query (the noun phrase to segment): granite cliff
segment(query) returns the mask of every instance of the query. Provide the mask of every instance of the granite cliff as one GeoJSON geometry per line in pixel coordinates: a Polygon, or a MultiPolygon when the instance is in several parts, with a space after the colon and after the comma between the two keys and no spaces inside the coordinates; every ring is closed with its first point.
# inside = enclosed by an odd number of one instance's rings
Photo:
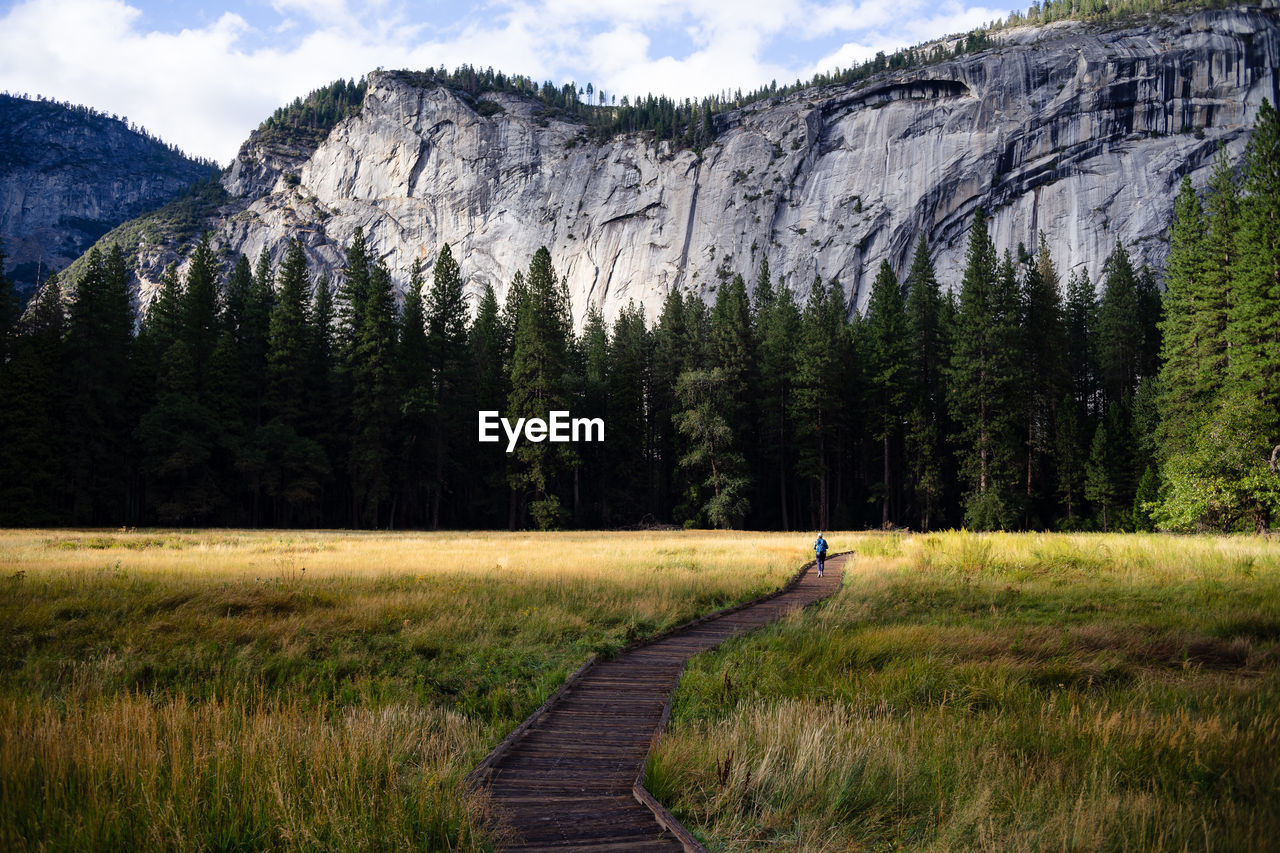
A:
{"type": "MultiPolygon", "coordinates": [[[[265,145],[251,137],[222,179],[230,198],[210,221],[221,250],[282,257],[288,239],[302,239],[313,271],[336,272],[355,229],[360,226],[403,288],[415,256],[430,264],[442,243],[451,243],[474,299],[487,282],[501,295],[538,246],[549,246],[557,270],[567,276],[576,320],[594,302],[610,317],[631,299],[644,305],[651,319],[671,287],[691,288],[709,298],[723,275],[753,270],[765,256],[803,298],[815,276],[838,279],[861,307],[881,259],[904,272],[916,237],[923,232],[934,246],[939,276],[946,285],[958,285],[969,223],[977,206],[988,210],[997,247],[1031,246],[1043,229],[1062,271],[1083,267],[1095,280],[1118,238],[1143,263],[1162,264],[1174,195],[1184,173],[1203,186],[1219,145],[1238,158],[1260,101],[1280,96],[1280,10],[1264,7],[1236,7],[1104,28],[1073,22],[1000,31],[995,48],[849,85],[805,90],[716,116],[716,142],[699,152],[655,145],[638,134],[593,142],[581,125],[551,117],[535,102],[501,92],[470,96],[441,85],[419,86],[410,73],[374,71],[359,111],[341,121],[316,146],[265,145]]],[[[161,244],[147,243],[134,250],[144,299],[174,254],[161,244]]]]}
{"type": "Polygon", "coordinates": [[[57,103],[0,95],[0,235],[7,258],[5,272],[25,291],[51,271],[66,266],[111,228],[168,202],[216,171],[211,165],[192,160],[159,141],[130,128],[125,121],[57,103]]]}

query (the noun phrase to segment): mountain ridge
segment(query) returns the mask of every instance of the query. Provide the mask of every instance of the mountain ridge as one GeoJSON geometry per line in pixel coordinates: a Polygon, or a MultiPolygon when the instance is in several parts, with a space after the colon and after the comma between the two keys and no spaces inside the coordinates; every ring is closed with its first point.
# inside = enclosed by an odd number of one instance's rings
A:
{"type": "MultiPolygon", "coordinates": [[[[991,49],[847,84],[795,91],[716,115],[716,138],[699,152],[631,134],[595,143],[582,125],[551,114],[527,97],[497,90],[472,96],[443,85],[417,86],[401,72],[372,71],[359,110],[338,122],[317,146],[265,144],[252,135],[221,180],[229,198],[208,221],[224,258],[265,251],[278,263],[292,237],[301,238],[312,272],[336,274],[355,228],[362,227],[402,290],[415,257],[430,265],[440,244],[450,242],[467,278],[473,307],[486,284],[499,294],[539,245],[547,245],[568,283],[576,322],[595,304],[610,318],[633,299],[652,317],[670,288],[688,289],[710,298],[727,275],[752,271],[765,256],[803,298],[815,277],[841,280],[852,305],[861,306],[882,259],[901,271],[921,230],[935,248],[941,280],[957,284],[965,230],[978,206],[987,210],[998,247],[1031,246],[1044,229],[1064,271],[1082,268],[1095,282],[1117,238],[1143,263],[1161,264],[1174,194],[1183,173],[1201,187],[1220,144],[1237,160],[1258,104],[1279,95],[1280,17],[1273,5],[1199,11],[1125,26],[1065,22],[997,31],[991,49]]],[[[129,245],[144,303],[166,265],[182,258],[165,246],[129,245]]]]}
{"type": "Polygon", "coordinates": [[[78,257],[109,230],[175,198],[198,181],[218,172],[214,164],[191,157],[119,118],[52,101],[0,94],[0,230],[7,259],[5,274],[11,276],[22,290],[31,289],[45,276],[78,257]]]}

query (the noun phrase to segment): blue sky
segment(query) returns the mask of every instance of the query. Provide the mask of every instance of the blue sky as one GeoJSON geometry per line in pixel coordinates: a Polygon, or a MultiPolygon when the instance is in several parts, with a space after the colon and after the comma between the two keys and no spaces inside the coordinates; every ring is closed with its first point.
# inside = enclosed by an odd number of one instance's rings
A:
{"type": "Polygon", "coordinates": [[[474,3],[390,0],[241,0],[216,4],[184,0],[7,0],[0,2],[0,90],[43,95],[123,115],[192,153],[228,162],[250,130],[278,106],[338,77],[359,77],[372,68],[489,66],[543,80],[589,82],[619,96],[659,92],[680,98],[810,77],[816,72],[860,62],[874,53],[973,28],[1010,11],[964,0],[596,0],[484,0],[474,3]]]}

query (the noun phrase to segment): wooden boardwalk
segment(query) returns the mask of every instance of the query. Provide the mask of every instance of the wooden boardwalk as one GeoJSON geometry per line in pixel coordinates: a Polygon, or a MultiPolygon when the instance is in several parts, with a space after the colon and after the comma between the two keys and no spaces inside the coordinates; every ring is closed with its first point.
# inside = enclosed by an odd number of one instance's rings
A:
{"type": "Polygon", "coordinates": [[[674,851],[703,849],[642,787],[642,775],[649,749],[668,720],[670,700],[687,659],[736,635],[755,629],[838,591],[845,557],[835,555],[827,561],[825,577],[820,580],[811,564],[777,594],[701,619],[642,644],[612,660],[590,662],[568,679],[561,690],[503,741],[471,775],[472,784],[488,789],[497,815],[512,836],[507,851],[674,851]]]}

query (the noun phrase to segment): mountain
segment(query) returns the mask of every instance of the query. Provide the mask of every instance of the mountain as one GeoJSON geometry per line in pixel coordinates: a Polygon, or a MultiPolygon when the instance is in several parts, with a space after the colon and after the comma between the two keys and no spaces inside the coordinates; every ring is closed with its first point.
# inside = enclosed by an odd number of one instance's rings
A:
{"type": "MultiPolygon", "coordinates": [[[[475,300],[485,282],[501,294],[540,244],[549,247],[557,270],[567,278],[576,321],[595,302],[609,318],[633,299],[653,318],[670,288],[691,288],[706,297],[732,272],[750,273],[765,257],[803,298],[815,277],[838,279],[857,306],[864,305],[881,259],[904,271],[917,236],[923,231],[935,249],[940,280],[958,284],[967,229],[978,206],[988,211],[997,247],[1034,246],[1042,229],[1063,273],[1082,266],[1095,282],[1118,238],[1141,263],[1162,264],[1176,188],[1185,173],[1202,187],[1220,145],[1237,159],[1259,104],[1280,95],[1280,11],[1269,7],[1236,7],[1102,25],[1070,21],[997,30],[990,49],[879,75],[859,83],[804,89],[714,115],[714,140],[698,151],[633,133],[598,142],[583,124],[529,97],[497,90],[472,94],[425,74],[376,71],[367,76],[359,107],[310,136],[255,132],[221,180],[227,196],[206,210],[216,245],[228,257],[267,250],[278,263],[292,237],[301,238],[312,271],[337,272],[355,229],[361,226],[402,289],[415,257],[430,265],[442,243],[450,243],[475,300]]],[[[155,239],[129,243],[144,294],[154,288],[165,265],[179,258],[171,246],[155,239]]]]}
{"type": "Polygon", "coordinates": [[[168,202],[217,171],[213,164],[193,159],[141,131],[130,128],[126,120],[110,117],[89,109],[50,101],[0,95],[0,239],[7,257],[5,272],[25,291],[53,270],[66,266],[112,228],[168,202]]]}

